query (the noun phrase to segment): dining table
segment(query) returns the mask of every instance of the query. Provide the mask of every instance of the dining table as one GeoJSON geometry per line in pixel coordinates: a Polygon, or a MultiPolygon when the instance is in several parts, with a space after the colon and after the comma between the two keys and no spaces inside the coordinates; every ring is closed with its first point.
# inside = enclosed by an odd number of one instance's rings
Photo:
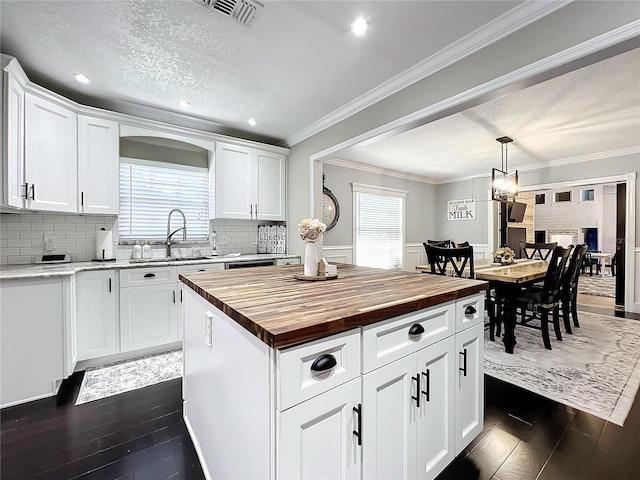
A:
{"type": "MultiPolygon", "coordinates": [[[[506,353],[512,354],[517,343],[515,333],[516,319],[516,300],[521,294],[523,290],[545,277],[548,267],[548,262],[534,259],[516,259],[513,264],[505,265],[495,263],[490,259],[479,259],[474,261],[475,279],[489,281],[490,289],[494,289],[496,303],[502,307],[496,311],[497,319],[502,322],[504,331],[502,338],[506,353]]],[[[427,273],[431,272],[430,265],[418,265],[415,270],[427,273]]],[[[453,268],[450,269],[453,275],[453,268]]]]}

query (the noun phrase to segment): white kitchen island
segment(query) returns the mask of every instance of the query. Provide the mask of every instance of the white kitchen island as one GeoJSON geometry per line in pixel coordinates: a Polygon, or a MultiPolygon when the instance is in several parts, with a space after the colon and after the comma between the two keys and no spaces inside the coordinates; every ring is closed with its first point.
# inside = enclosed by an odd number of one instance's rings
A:
{"type": "Polygon", "coordinates": [[[184,417],[207,478],[277,479],[326,478],[435,478],[483,428],[483,292],[486,282],[340,265],[338,280],[305,283],[292,277],[302,269],[301,265],[180,275],[186,285],[184,307],[184,417]]]}

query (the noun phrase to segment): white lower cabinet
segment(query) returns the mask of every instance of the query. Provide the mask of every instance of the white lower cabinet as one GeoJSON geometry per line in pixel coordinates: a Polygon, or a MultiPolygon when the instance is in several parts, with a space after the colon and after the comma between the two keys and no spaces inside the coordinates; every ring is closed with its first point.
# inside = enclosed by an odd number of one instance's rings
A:
{"type": "Polygon", "coordinates": [[[0,305],[0,408],[55,395],[64,376],[65,348],[65,292],[68,279],[60,277],[17,280],[3,280],[0,284],[2,299],[0,305]]]}
{"type": "Polygon", "coordinates": [[[279,415],[279,428],[280,447],[278,451],[278,479],[360,479],[361,453],[358,438],[354,433],[362,430],[359,426],[360,416],[358,406],[361,402],[361,379],[357,378],[347,383],[323,393],[285,411],[279,415]]]}
{"type": "MultiPolygon", "coordinates": [[[[456,425],[455,454],[456,456],[483,430],[484,403],[484,372],[483,363],[484,341],[484,325],[480,323],[473,326],[456,334],[456,348],[459,364],[456,374],[456,425]]],[[[483,308],[478,311],[483,312],[483,308]]]]}
{"type": "Polygon", "coordinates": [[[433,344],[363,376],[363,429],[365,433],[363,443],[363,478],[411,478],[434,479],[454,458],[454,437],[453,433],[455,406],[452,401],[454,394],[454,353],[455,341],[452,336],[433,344]]]}
{"type": "Polygon", "coordinates": [[[119,352],[119,320],[117,274],[116,269],[91,272],[78,272],[76,280],[77,295],[76,293],[77,348],[78,360],[85,360],[114,354],[119,352]]]}
{"type": "Polygon", "coordinates": [[[336,479],[434,479],[481,430],[483,422],[483,326],[482,321],[483,293],[279,351],[269,347],[191,289],[185,289],[184,392],[184,418],[207,478],[336,479]],[[229,391],[239,392],[230,402],[229,391]],[[456,331],[456,325],[464,325],[464,330],[456,331]]]}
{"type": "Polygon", "coordinates": [[[176,282],[165,284],[153,284],[133,287],[121,288],[120,293],[120,331],[121,353],[161,345],[178,341],[178,310],[177,303],[179,294],[176,282]]]}

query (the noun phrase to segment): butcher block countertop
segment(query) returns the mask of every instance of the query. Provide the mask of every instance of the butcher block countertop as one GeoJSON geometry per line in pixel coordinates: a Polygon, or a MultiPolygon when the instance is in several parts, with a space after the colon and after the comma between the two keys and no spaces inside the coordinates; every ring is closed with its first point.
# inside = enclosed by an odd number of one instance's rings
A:
{"type": "Polygon", "coordinates": [[[483,291],[487,288],[488,282],[395,270],[383,270],[338,263],[338,279],[322,281],[307,281],[294,279],[294,274],[302,274],[303,265],[293,265],[206,272],[180,275],[180,280],[213,305],[233,319],[268,345],[277,348],[284,348],[408,313],[483,291]]]}

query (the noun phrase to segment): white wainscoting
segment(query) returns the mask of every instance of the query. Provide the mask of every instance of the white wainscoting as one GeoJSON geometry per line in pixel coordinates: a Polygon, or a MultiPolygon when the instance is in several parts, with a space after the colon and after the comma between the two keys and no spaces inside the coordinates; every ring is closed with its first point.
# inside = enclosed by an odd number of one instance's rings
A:
{"type": "Polygon", "coordinates": [[[340,263],[353,264],[353,247],[350,245],[344,245],[342,246],[323,246],[323,255],[330,264],[336,263],[340,263]]]}
{"type": "MultiPolygon", "coordinates": [[[[625,299],[626,310],[636,313],[640,313],[640,247],[635,247],[632,265],[634,266],[631,272],[626,272],[625,299]],[[633,276],[634,278],[634,286],[630,285],[628,279],[633,276]]],[[[629,265],[630,261],[626,263],[629,265]]]]}
{"type": "MultiPolygon", "coordinates": [[[[415,271],[415,267],[419,265],[423,265],[427,264],[426,252],[422,243],[413,243],[409,244],[405,244],[403,254],[403,271],[415,271]]],[[[329,263],[342,263],[353,264],[353,247],[350,245],[342,245],[338,246],[323,246],[323,255],[329,263]]],[[[472,244],[474,251],[474,259],[478,259],[491,258],[491,250],[488,244],[472,244]]]]}

